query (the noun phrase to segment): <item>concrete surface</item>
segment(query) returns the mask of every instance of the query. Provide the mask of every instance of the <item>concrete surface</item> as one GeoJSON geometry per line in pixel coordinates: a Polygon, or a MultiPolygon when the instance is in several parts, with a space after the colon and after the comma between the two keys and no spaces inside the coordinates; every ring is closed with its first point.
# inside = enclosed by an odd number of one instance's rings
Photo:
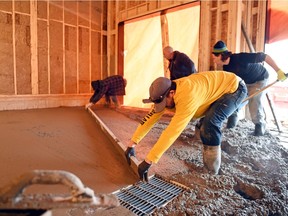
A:
{"type": "MultiPolygon", "coordinates": [[[[115,148],[109,139],[102,131],[87,111],[81,106],[76,108],[62,108],[42,109],[15,111],[4,111],[0,112],[1,147],[0,156],[1,160],[0,167],[0,185],[3,186],[26,171],[37,169],[46,170],[64,170],[72,173],[79,177],[84,185],[92,189],[97,193],[111,193],[124,187],[133,184],[138,180],[126,163],[125,159],[115,148]]],[[[59,186],[41,186],[35,185],[27,189],[27,193],[54,193],[65,192],[68,190],[59,186]]]]}

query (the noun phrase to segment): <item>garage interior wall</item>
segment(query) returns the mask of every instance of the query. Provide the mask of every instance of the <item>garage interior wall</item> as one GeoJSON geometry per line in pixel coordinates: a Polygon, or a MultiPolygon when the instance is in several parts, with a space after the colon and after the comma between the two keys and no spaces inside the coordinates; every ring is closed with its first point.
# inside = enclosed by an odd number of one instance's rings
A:
{"type": "MultiPolygon", "coordinates": [[[[83,105],[89,100],[91,93],[90,80],[101,79],[114,74],[123,74],[123,71],[119,71],[119,53],[124,50],[118,50],[118,24],[132,19],[196,2],[200,3],[200,30],[199,37],[198,70],[202,71],[215,68],[211,59],[211,48],[218,39],[225,39],[232,52],[247,51],[247,46],[241,34],[241,21],[245,26],[246,30],[256,50],[261,52],[264,48],[266,1],[261,0],[245,1],[189,1],[149,0],[133,1],[129,0],[117,1],[101,1],[87,0],[83,1],[45,0],[41,1],[33,0],[22,1],[12,0],[10,1],[0,1],[0,26],[1,30],[0,39],[0,110],[39,108],[65,106],[76,106],[83,105]]],[[[175,44],[178,50],[185,50],[175,44]]],[[[191,57],[197,62],[196,57],[191,57]]],[[[173,36],[169,35],[171,41],[173,36]]]]}
{"type": "Polygon", "coordinates": [[[82,105],[89,100],[91,93],[91,88],[90,84],[91,80],[100,79],[107,75],[107,66],[102,63],[107,62],[107,2],[101,1],[66,1],[62,0],[52,1],[36,1],[38,0],[16,1],[0,1],[0,27],[1,31],[0,38],[0,110],[38,108],[65,106],[77,106],[82,105]]]}

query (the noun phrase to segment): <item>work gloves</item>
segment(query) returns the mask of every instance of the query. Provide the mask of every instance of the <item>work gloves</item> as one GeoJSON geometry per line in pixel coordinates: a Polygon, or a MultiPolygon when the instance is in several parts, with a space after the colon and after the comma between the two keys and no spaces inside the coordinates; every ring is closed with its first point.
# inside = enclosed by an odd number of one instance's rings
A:
{"type": "Polygon", "coordinates": [[[89,103],[85,105],[85,109],[87,109],[94,105],[93,103],[89,102],[89,103]]]}
{"type": "Polygon", "coordinates": [[[148,171],[152,164],[147,163],[145,160],[139,164],[138,168],[138,172],[140,179],[140,180],[148,182],[148,171]]]}
{"type": "MultiPolygon", "coordinates": [[[[148,171],[152,164],[147,163],[145,160],[139,164],[138,167],[138,172],[140,179],[140,180],[148,182],[148,171]]],[[[126,151],[125,152],[125,156],[127,161],[130,166],[131,164],[131,156],[137,157],[136,156],[134,147],[127,147],[126,151]]]]}
{"type": "Polygon", "coordinates": [[[280,69],[280,70],[277,71],[277,77],[279,81],[283,81],[287,79],[288,74],[284,74],[286,73],[280,69]]]}
{"type": "Polygon", "coordinates": [[[125,152],[125,156],[127,161],[129,165],[131,165],[131,161],[130,157],[132,156],[136,157],[134,147],[127,147],[126,151],[125,152]]]}

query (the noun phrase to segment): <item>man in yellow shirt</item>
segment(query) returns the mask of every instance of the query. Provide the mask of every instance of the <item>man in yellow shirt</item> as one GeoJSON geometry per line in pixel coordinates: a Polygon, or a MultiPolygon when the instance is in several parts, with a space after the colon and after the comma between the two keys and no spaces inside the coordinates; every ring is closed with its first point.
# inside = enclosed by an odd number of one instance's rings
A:
{"type": "Polygon", "coordinates": [[[172,110],[176,113],[165,130],[164,130],[156,143],[150,151],[143,162],[138,165],[138,173],[141,180],[148,180],[148,171],[153,163],[157,163],[166,150],[170,147],[179,136],[188,124],[192,118],[196,119],[205,116],[200,129],[200,134],[203,145],[203,159],[204,167],[211,173],[218,174],[221,162],[221,127],[223,122],[235,111],[242,101],[247,95],[247,89],[245,83],[238,77],[232,73],[222,71],[212,72],[207,71],[198,73],[172,81],[164,77],[160,77],[153,81],[149,89],[150,98],[142,100],[145,103],[154,103],[153,109],[145,116],[136,130],[133,135],[125,154],[128,163],[131,164],[130,157],[135,156],[135,152],[134,148],[144,137],[165,112],[165,108],[172,110]]]}

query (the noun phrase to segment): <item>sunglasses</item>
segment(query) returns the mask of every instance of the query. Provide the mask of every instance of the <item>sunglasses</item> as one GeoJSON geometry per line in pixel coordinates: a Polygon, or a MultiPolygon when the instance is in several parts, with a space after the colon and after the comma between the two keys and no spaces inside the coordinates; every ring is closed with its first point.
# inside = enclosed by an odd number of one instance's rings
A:
{"type": "Polygon", "coordinates": [[[162,102],[166,96],[167,94],[170,90],[170,88],[169,88],[158,98],[153,100],[150,96],[149,98],[153,103],[157,104],[162,102]]]}

